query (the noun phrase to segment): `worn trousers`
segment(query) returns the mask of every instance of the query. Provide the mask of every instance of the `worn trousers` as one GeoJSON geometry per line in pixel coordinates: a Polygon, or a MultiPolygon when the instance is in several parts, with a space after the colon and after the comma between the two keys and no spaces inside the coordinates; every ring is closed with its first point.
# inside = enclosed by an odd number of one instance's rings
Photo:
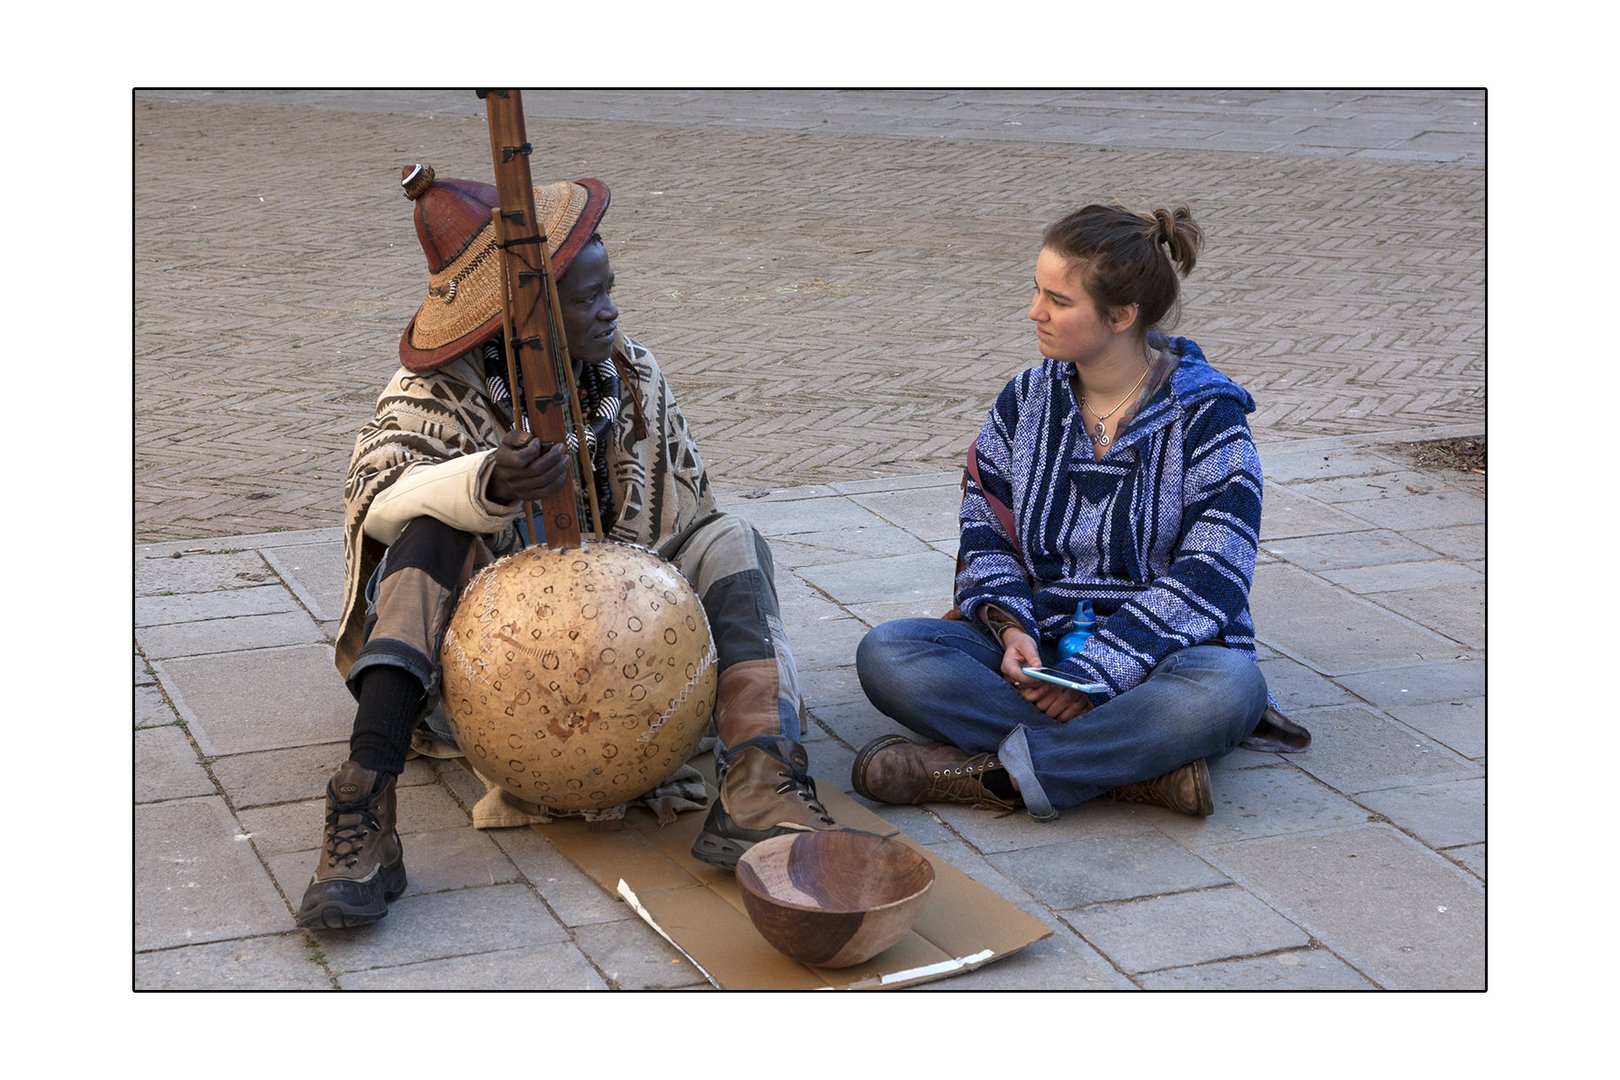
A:
{"type": "MultiPolygon", "coordinates": [[[[1156,666],[1144,682],[1065,723],[1054,721],[1024,699],[999,673],[1004,651],[987,629],[973,622],[941,619],[906,619],[879,625],[864,637],[857,650],[857,674],[868,697],[879,710],[917,733],[971,753],[993,753],[1011,775],[1031,816],[1045,820],[1122,784],[1150,779],[1200,758],[1212,759],[1233,750],[1258,724],[1268,703],[1265,681],[1252,657],[1220,646],[1196,646],[1176,652],[1156,666]]],[[[1053,664],[1056,653],[1043,645],[1042,662],[1053,664]]]]}
{"type": "MultiPolygon", "coordinates": [[[[698,522],[667,549],[667,559],[691,584],[703,604],[717,649],[718,685],[715,711],[716,755],[723,768],[730,749],[748,739],[765,736],[801,741],[800,692],[796,668],[782,624],[771,556],[766,541],[746,520],[734,514],[716,513],[698,522]]],[[[482,538],[426,517],[412,520],[388,551],[367,589],[366,641],[346,679],[358,698],[360,677],[373,666],[392,665],[412,673],[425,688],[424,717],[440,736],[451,735],[439,707],[439,650],[461,593],[473,576],[495,558],[482,538]]]]}

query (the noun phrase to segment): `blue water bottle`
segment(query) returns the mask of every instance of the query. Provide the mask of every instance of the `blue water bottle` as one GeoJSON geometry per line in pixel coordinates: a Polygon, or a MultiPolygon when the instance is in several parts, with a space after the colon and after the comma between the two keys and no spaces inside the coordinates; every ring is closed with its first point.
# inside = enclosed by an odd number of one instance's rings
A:
{"type": "Polygon", "coordinates": [[[1060,662],[1082,651],[1095,626],[1095,618],[1090,600],[1082,599],[1078,604],[1070,631],[1061,638],[1057,645],[1057,655],[1060,662]]]}

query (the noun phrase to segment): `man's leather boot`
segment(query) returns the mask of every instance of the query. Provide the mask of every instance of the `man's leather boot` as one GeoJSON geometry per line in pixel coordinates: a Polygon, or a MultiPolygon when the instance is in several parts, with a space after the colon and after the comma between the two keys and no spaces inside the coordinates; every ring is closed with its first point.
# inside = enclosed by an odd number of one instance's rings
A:
{"type": "Polygon", "coordinates": [[[818,799],[814,780],[808,776],[808,757],[803,747],[789,739],[767,736],[746,740],[731,750],[730,762],[718,780],[719,795],[691,852],[695,858],[730,869],[747,849],[767,838],[795,831],[837,829],[836,823],[818,799]]]}
{"type": "Polygon", "coordinates": [[[402,847],[396,828],[396,777],[361,768],[355,761],[344,762],[327,785],[325,830],[319,860],[296,917],[297,925],[315,929],[347,929],[371,923],[386,916],[388,903],[403,893],[407,883],[402,847]]]}
{"type": "Polygon", "coordinates": [[[1199,759],[1184,766],[1150,780],[1122,785],[1103,794],[1103,798],[1165,807],[1183,814],[1206,817],[1214,813],[1210,775],[1205,759],[1199,759]]]}
{"type": "Polygon", "coordinates": [[[935,742],[920,744],[898,735],[888,735],[868,743],[856,756],[851,778],[854,791],[870,800],[899,805],[917,805],[936,802],[955,803],[1002,810],[1022,809],[1023,802],[1011,789],[1010,778],[992,753],[971,755],[949,744],[935,742]],[[999,794],[984,783],[986,777],[999,773],[1008,795],[999,794]]]}

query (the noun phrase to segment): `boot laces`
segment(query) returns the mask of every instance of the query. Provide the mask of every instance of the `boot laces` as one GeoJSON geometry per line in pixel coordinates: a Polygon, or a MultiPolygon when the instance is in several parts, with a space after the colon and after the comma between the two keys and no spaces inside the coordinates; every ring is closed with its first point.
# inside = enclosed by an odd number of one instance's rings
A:
{"type": "Polygon", "coordinates": [[[996,759],[992,757],[976,765],[967,763],[952,769],[932,770],[933,792],[952,801],[969,804],[974,809],[1009,811],[1007,802],[996,797],[980,779],[982,773],[1000,767],[996,759]]]}
{"type": "Polygon", "coordinates": [[[381,832],[381,827],[371,806],[355,807],[337,807],[326,814],[327,834],[326,853],[329,866],[336,866],[341,862],[350,867],[355,866],[364,850],[366,840],[372,832],[381,832]]]}
{"type": "Polygon", "coordinates": [[[1147,780],[1121,785],[1104,794],[1117,801],[1161,805],[1173,805],[1176,801],[1175,771],[1147,780]]]}
{"type": "Polygon", "coordinates": [[[837,824],[818,798],[814,778],[791,773],[779,772],[777,776],[785,781],[775,789],[777,794],[785,794],[794,793],[807,803],[812,812],[819,816],[822,821],[830,826],[837,824]]]}

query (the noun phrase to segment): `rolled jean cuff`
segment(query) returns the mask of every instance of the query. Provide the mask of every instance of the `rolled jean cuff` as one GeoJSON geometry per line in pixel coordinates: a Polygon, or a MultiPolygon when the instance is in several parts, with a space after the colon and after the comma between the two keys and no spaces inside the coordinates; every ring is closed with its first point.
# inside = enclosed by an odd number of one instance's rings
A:
{"type": "Polygon", "coordinates": [[[1053,807],[1035,774],[1027,742],[1026,727],[1019,725],[1003,739],[997,750],[997,759],[1016,784],[1028,814],[1037,821],[1050,821],[1059,818],[1059,812],[1053,807]]]}
{"type": "Polygon", "coordinates": [[[360,691],[360,675],[373,666],[392,666],[404,669],[420,681],[428,698],[432,699],[438,693],[439,669],[422,652],[402,642],[389,638],[373,638],[365,644],[346,677],[346,684],[352,695],[358,700],[360,691]]]}

